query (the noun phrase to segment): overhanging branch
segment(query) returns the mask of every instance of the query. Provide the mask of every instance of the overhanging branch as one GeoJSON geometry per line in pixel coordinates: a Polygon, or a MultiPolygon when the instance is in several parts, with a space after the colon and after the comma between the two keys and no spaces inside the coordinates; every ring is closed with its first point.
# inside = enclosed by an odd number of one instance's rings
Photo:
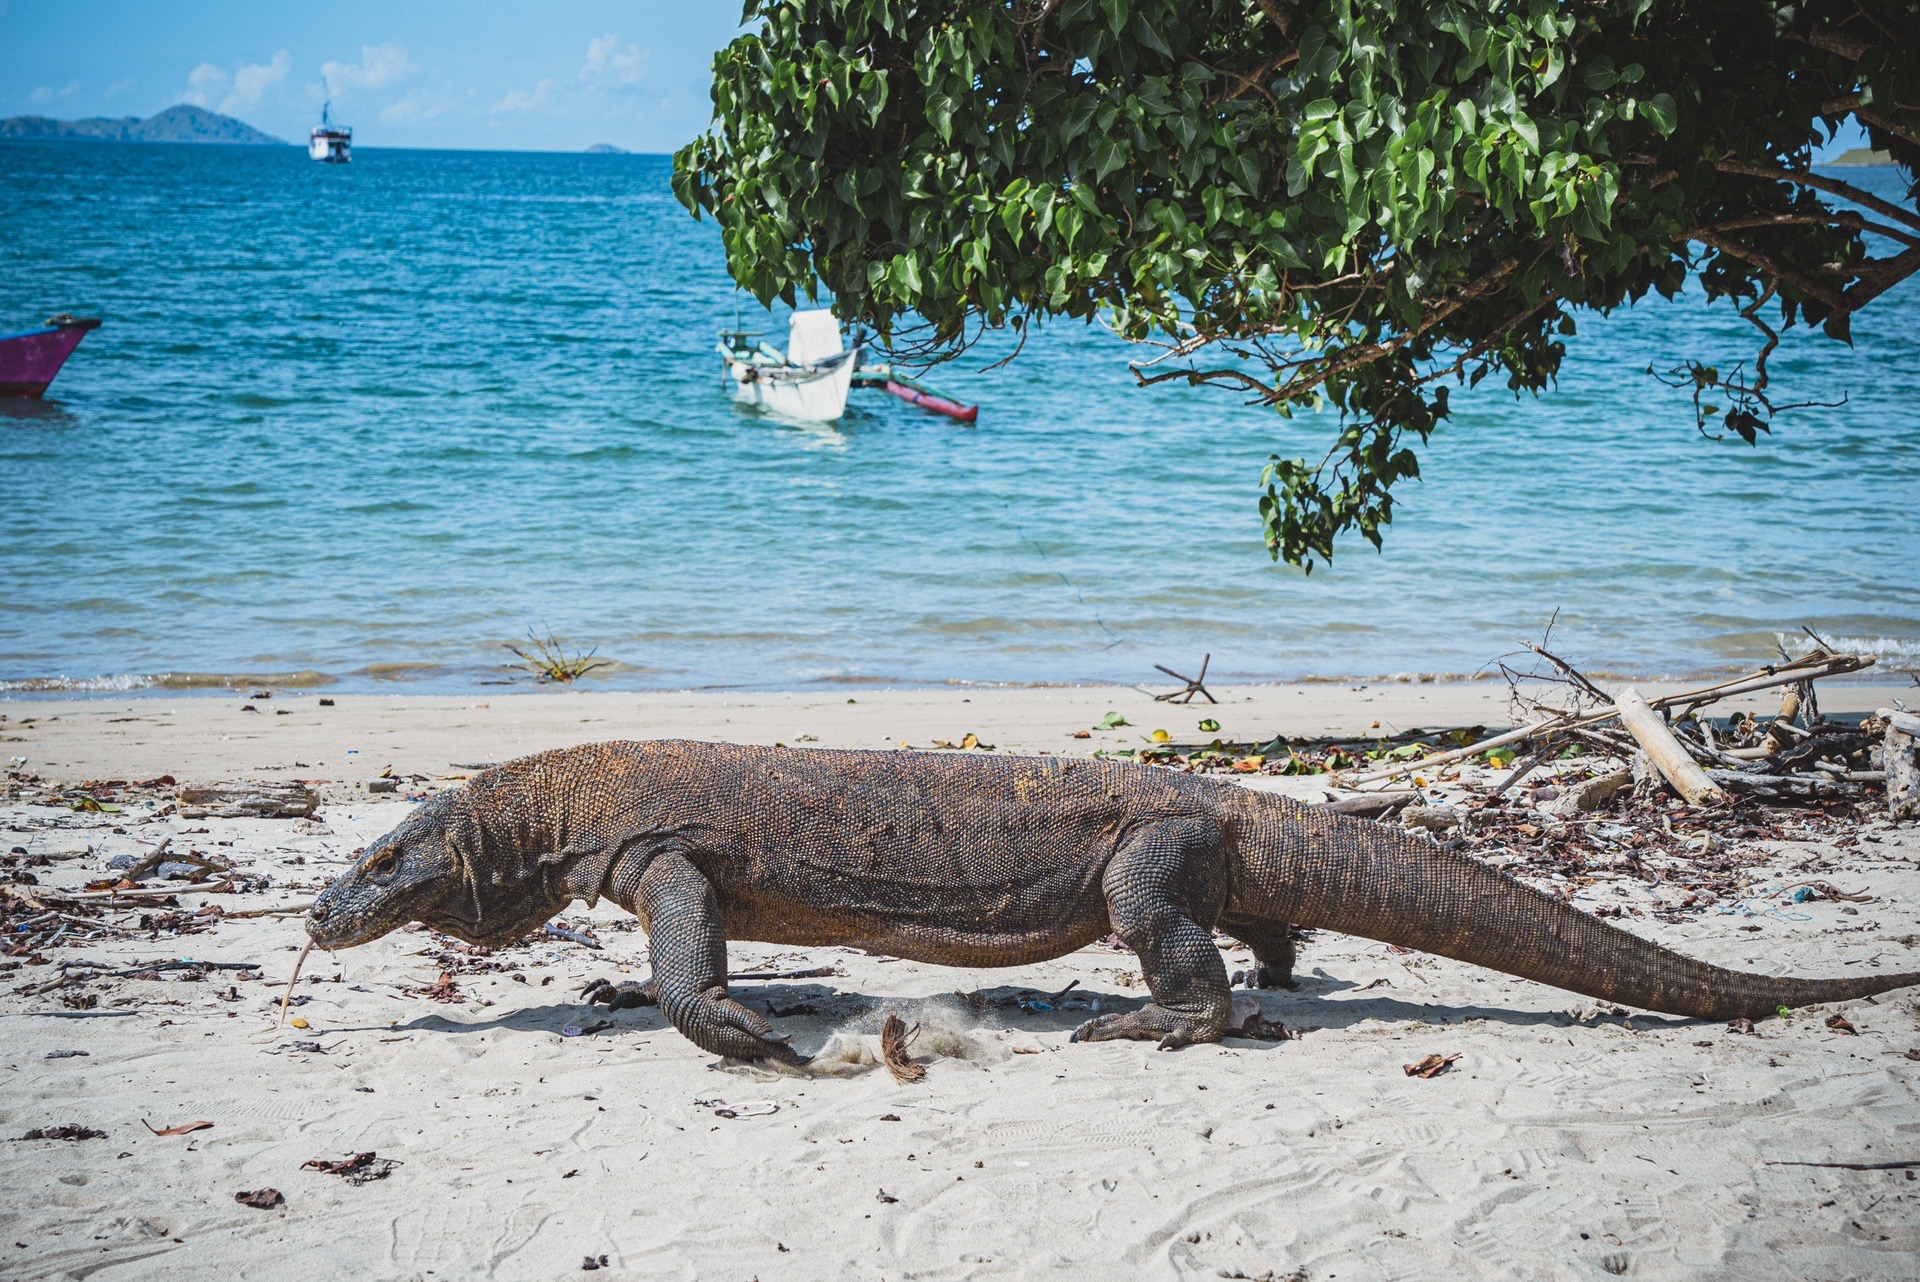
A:
{"type": "Polygon", "coordinates": [[[1828,192],[1916,229],[1920,229],[1920,214],[1895,205],[1852,185],[1806,171],[1750,163],[1731,158],[1722,158],[1716,166],[1721,172],[1786,181],[1828,192]]]}

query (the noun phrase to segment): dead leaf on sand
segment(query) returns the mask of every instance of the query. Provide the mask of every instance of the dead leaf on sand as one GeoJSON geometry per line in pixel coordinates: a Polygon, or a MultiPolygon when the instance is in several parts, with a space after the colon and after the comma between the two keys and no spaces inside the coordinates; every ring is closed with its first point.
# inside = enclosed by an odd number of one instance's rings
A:
{"type": "Polygon", "coordinates": [[[896,1197],[887,1193],[884,1189],[879,1189],[876,1200],[882,1203],[891,1204],[897,1203],[900,1200],[896,1197]]]}
{"type": "Polygon", "coordinates": [[[18,1137],[20,1141],[41,1140],[56,1140],[75,1141],[107,1137],[105,1131],[76,1124],[67,1124],[48,1128],[35,1128],[18,1137]]]}
{"type": "Polygon", "coordinates": [[[1405,1075],[1428,1079],[1436,1077],[1447,1071],[1451,1065],[1462,1057],[1458,1054],[1443,1056],[1436,1053],[1427,1056],[1416,1064],[1403,1065],[1405,1075]]]}
{"type": "Polygon", "coordinates": [[[451,973],[443,971],[432,985],[407,990],[410,995],[424,997],[437,1002],[460,1004],[464,1004],[467,998],[459,989],[451,973]]]}
{"type": "Polygon", "coordinates": [[[1729,1022],[1727,1029],[1728,1033],[1757,1035],[1753,1019],[1742,1017],[1729,1022]]]}
{"type": "Polygon", "coordinates": [[[142,1119],[143,1125],[154,1135],[164,1137],[182,1135],[213,1127],[213,1122],[200,1120],[177,1124],[163,1129],[157,1129],[144,1119],[142,1119]]]}
{"type": "Polygon", "coordinates": [[[1847,1035],[1858,1035],[1858,1030],[1842,1014],[1836,1013],[1829,1016],[1825,1021],[1825,1027],[1847,1035]]]}
{"type": "Polygon", "coordinates": [[[355,1186],[386,1178],[400,1163],[393,1159],[379,1158],[376,1152],[365,1151],[340,1160],[315,1159],[304,1162],[301,1169],[313,1169],[325,1174],[339,1175],[355,1186]]]}
{"type": "Polygon", "coordinates": [[[235,1202],[259,1209],[272,1209],[283,1204],[285,1199],[277,1189],[265,1188],[259,1190],[235,1192],[235,1202]]]}

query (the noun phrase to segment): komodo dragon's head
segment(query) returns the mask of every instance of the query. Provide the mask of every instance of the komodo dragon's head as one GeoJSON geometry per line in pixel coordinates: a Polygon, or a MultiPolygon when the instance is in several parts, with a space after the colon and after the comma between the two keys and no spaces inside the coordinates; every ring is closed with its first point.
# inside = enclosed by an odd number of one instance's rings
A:
{"type": "Polygon", "coordinates": [[[539,880],[529,885],[492,867],[480,839],[480,826],[473,820],[471,795],[465,789],[440,794],[417,808],[394,830],[367,846],[358,863],[327,886],[315,900],[305,924],[313,943],[329,950],[366,944],[414,920],[473,944],[496,946],[517,940],[553,916],[567,901],[555,898],[539,880]]]}

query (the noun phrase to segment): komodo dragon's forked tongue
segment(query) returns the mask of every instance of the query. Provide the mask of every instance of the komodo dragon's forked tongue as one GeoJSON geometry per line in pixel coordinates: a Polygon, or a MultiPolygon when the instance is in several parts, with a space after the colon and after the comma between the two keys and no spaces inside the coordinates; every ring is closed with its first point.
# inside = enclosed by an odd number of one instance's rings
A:
{"type": "Polygon", "coordinates": [[[1690,959],[1587,914],[1465,854],[1449,852],[1399,830],[1261,796],[1276,821],[1255,824],[1265,839],[1244,843],[1241,894],[1259,902],[1261,916],[1359,936],[1456,959],[1607,1001],[1671,1014],[1714,1019],[1756,1018],[1794,1007],[1859,998],[1920,983],[1920,972],[1878,973],[1831,979],[1779,978],[1734,971],[1690,959]]]}

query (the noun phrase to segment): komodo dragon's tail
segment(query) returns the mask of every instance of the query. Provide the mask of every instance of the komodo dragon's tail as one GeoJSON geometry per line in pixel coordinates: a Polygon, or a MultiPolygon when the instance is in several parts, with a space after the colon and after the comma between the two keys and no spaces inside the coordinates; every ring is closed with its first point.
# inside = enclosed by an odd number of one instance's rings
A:
{"type": "Polygon", "coordinates": [[[1269,795],[1258,799],[1251,829],[1239,844],[1245,868],[1234,880],[1238,909],[1267,919],[1347,933],[1453,958],[1607,1001],[1662,1012],[1710,1019],[1756,1018],[1777,1010],[1856,998],[1920,984],[1920,972],[1866,974],[1837,979],[1778,978],[1733,971],[1696,961],[1601,921],[1466,855],[1447,851],[1386,825],[1320,812],[1269,795]]]}

